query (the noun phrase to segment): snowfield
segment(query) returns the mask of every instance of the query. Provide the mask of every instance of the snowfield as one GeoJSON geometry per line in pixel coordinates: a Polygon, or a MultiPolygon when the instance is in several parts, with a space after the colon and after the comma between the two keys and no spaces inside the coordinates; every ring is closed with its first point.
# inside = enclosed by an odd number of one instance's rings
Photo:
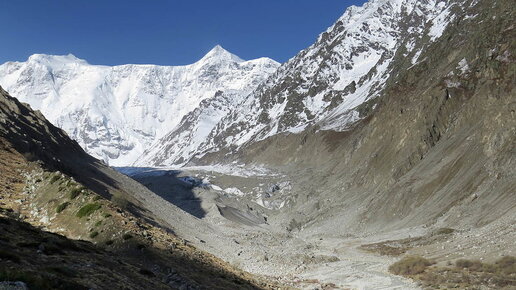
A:
{"type": "Polygon", "coordinates": [[[55,125],[63,129],[89,153],[111,165],[118,166],[131,164],[155,141],[162,137],[179,124],[184,116],[198,107],[201,102],[214,97],[217,92],[228,92],[245,95],[251,91],[280,65],[274,61],[267,58],[245,61],[225,50],[221,46],[216,46],[200,60],[194,64],[182,66],[134,65],[107,66],[92,65],[72,55],[58,56],[37,54],[32,56],[25,62],[10,62],[0,65],[0,83],[13,96],[39,110],[55,125]]]}

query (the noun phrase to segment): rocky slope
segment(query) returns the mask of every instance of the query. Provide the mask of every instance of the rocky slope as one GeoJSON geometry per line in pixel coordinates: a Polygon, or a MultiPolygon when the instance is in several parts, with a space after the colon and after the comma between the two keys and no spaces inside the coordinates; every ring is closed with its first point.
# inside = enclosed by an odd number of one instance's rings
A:
{"type": "Polygon", "coordinates": [[[306,213],[294,218],[297,222],[310,224],[317,233],[327,228],[320,225],[342,224],[342,233],[355,229],[360,232],[403,228],[413,226],[439,224],[452,227],[473,228],[501,219],[511,221],[516,215],[514,156],[515,132],[514,104],[515,97],[514,26],[511,22],[515,12],[509,1],[499,1],[495,3],[462,1],[447,1],[447,3],[462,9],[451,9],[453,20],[439,37],[428,43],[419,55],[420,60],[415,64],[400,51],[393,56],[398,66],[386,83],[381,95],[367,104],[370,108],[364,111],[363,118],[347,131],[322,130],[320,126],[315,126],[300,134],[282,135],[244,146],[236,157],[246,161],[284,167],[298,180],[295,191],[300,194],[291,200],[296,212],[306,213]]]}
{"type": "Polygon", "coordinates": [[[510,272],[505,280],[480,279],[481,272],[446,268],[448,264],[464,258],[493,262],[516,254],[516,178],[515,57],[515,8],[510,0],[484,1],[456,0],[442,1],[374,0],[360,8],[353,7],[312,46],[285,64],[248,96],[232,98],[230,92],[218,93],[183,118],[178,127],[148,151],[141,164],[171,165],[175,164],[210,165],[183,167],[183,171],[138,169],[134,177],[150,190],[97,163],[95,176],[82,164],[71,169],[87,186],[113,192],[114,186],[128,195],[134,212],[177,233],[191,243],[248,271],[274,277],[298,287],[320,287],[410,289],[418,287],[412,281],[388,273],[388,266],[402,255],[420,255],[436,263],[432,268],[408,277],[425,281],[425,287],[513,287],[516,272],[510,272]],[[172,202],[191,214],[181,212],[172,202]]]}
{"type": "Polygon", "coordinates": [[[278,63],[268,58],[245,61],[217,46],[195,64],[173,67],[150,65],[125,65],[110,67],[106,66],[92,65],[71,55],[65,56],[33,55],[25,62],[10,62],[0,65],[0,83],[14,96],[43,112],[53,124],[63,129],[90,154],[112,165],[129,165],[147,148],[155,141],[176,127],[184,116],[197,107],[201,101],[212,98],[218,91],[229,92],[245,95],[254,88],[278,67],[278,63]]]}

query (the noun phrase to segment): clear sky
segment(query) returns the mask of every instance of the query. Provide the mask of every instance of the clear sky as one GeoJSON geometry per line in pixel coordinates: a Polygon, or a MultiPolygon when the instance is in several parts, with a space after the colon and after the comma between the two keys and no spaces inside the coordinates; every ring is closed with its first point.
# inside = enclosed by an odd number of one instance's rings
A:
{"type": "Polygon", "coordinates": [[[366,0],[138,0],[0,0],[0,64],[9,61],[24,61],[33,53],[58,54],[73,54],[93,64],[114,65],[132,63],[145,63],[167,65],[177,65],[193,63],[218,44],[244,59],[250,59],[265,56],[284,62],[314,42],[319,34],[336,21],[349,5],[362,5],[366,0]]]}

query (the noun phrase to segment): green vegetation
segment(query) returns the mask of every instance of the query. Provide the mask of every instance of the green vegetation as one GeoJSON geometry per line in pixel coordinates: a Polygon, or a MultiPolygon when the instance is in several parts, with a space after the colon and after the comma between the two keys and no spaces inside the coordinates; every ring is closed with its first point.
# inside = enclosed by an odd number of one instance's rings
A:
{"type": "Polygon", "coordinates": [[[133,237],[130,233],[126,233],[124,234],[123,234],[122,238],[125,240],[131,239],[133,237]]]}
{"type": "Polygon", "coordinates": [[[511,256],[506,256],[496,261],[494,264],[483,263],[478,260],[469,260],[463,259],[457,260],[455,264],[456,268],[470,271],[471,272],[484,272],[493,273],[501,275],[507,275],[516,274],[516,258],[511,256]]]}
{"type": "Polygon", "coordinates": [[[129,201],[121,196],[117,195],[112,195],[110,201],[122,209],[127,209],[129,205],[129,201]]]}
{"type": "Polygon", "coordinates": [[[56,213],[60,213],[61,212],[65,209],[67,208],[70,203],[69,202],[66,202],[62,203],[56,207],[56,213]]]}
{"type": "Polygon", "coordinates": [[[400,275],[405,275],[403,276],[419,274],[425,271],[426,268],[432,264],[431,262],[424,258],[419,256],[408,256],[395,263],[389,267],[389,271],[395,274],[400,275]]]}
{"type": "Polygon", "coordinates": [[[89,237],[93,239],[94,238],[97,236],[98,236],[99,233],[96,231],[94,231],[90,233],[89,236],[89,237]]]}
{"type": "Polygon", "coordinates": [[[76,198],[81,193],[81,189],[79,188],[75,188],[70,191],[69,197],[71,200],[76,198]]]}
{"type": "Polygon", "coordinates": [[[102,221],[100,220],[98,221],[93,225],[97,227],[101,225],[102,225],[102,221]]]}
{"type": "Polygon", "coordinates": [[[112,215],[108,213],[104,213],[102,216],[105,218],[113,217],[112,216],[112,215]]]}
{"type": "Polygon", "coordinates": [[[456,231],[455,230],[450,228],[438,228],[440,229],[436,230],[434,234],[437,235],[447,235],[451,234],[456,231]]]}
{"type": "Polygon", "coordinates": [[[516,274],[516,257],[512,256],[505,256],[495,262],[495,265],[500,272],[506,274],[516,274]]]}
{"type": "Polygon", "coordinates": [[[92,213],[101,208],[101,205],[98,203],[91,203],[84,206],[77,212],[76,216],[80,218],[91,215],[92,213]]]}
{"type": "Polygon", "coordinates": [[[395,274],[401,275],[412,278],[421,282],[425,288],[472,288],[476,289],[480,286],[485,286],[489,288],[495,288],[512,287],[516,286],[516,258],[512,256],[506,256],[493,263],[485,263],[478,260],[473,260],[461,259],[456,261],[454,267],[437,267],[436,266],[430,267],[430,262],[422,257],[407,257],[389,267],[389,271],[395,274]]]}

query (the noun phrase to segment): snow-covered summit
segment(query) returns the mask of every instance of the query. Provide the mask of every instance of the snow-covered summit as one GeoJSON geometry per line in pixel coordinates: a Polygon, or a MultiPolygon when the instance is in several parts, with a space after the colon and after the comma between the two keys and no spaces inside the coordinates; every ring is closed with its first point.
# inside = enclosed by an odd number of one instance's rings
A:
{"type": "Polygon", "coordinates": [[[29,57],[27,61],[27,62],[36,63],[47,65],[57,65],[61,64],[62,65],[74,63],[81,64],[88,64],[85,60],[77,58],[76,56],[70,53],[71,54],[65,55],[56,55],[38,54],[34,54],[29,57]]]}
{"type": "Polygon", "coordinates": [[[244,60],[226,50],[221,46],[217,45],[209,51],[204,57],[199,60],[200,63],[215,62],[235,62],[237,63],[244,62],[244,60]]]}
{"type": "Polygon", "coordinates": [[[217,91],[229,91],[247,94],[274,71],[280,64],[270,59],[262,59],[245,61],[227,51],[220,46],[216,46],[198,62],[184,66],[134,65],[106,66],[92,65],[70,54],[61,56],[38,54],[33,55],[25,62],[8,62],[0,66],[0,84],[12,95],[29,104],[35,109],[41,110],[49,120],[57,126],[62,128],[90,154],[114,165],[129,165],[153,142],[164,135],[176,126],[184,116],[196,108],[201,101],[214,97],[217,91]]]}

